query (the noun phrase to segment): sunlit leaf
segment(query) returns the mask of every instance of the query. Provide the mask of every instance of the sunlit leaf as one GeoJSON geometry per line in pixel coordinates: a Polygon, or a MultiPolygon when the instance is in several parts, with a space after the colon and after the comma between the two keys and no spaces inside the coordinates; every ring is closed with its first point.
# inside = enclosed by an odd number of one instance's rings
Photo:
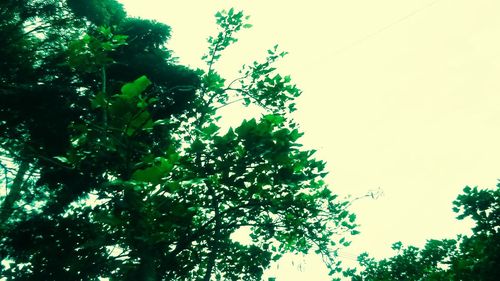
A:
{"type": "Polygon", "coordinates": [[[151,81],[145,76],[141,76],[134,81],[130,83],[125,84],[121,89],[122,96],[127,98],[131,98],[136,97],[142,93],[144,91],[145,91],[148,86],[151,85],[151,81]]]}

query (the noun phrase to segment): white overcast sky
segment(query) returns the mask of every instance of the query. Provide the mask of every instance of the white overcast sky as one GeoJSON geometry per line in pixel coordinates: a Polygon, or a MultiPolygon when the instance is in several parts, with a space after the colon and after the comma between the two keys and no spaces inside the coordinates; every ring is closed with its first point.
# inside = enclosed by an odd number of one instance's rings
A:
{"type": "MultiPolygon", "coordinates": [[[[426,239],[451,237],[468,230],[471,224],[455,221],[451,203],[465,186],[494,187],[500,174],[500,24],[500,0],[389,0],[271,1],[267,0],[209,1],[121,0],[130,15],[156,19],[172,26],[173,34],[169,46],[183,63],[201,67],[199,58],[206,50],[206,38],[215,32],[214,13],[232,7],[245,11],[254,27],[241,32],[238,43],[227,51],[217,69],[227,78],[235,77],[241,65],[263,57],[266,50],[277,43],[290,53],[280,65],[280,73],[289,74],[303,91],[295,117],[305,134],[303,141],[308,147],[318,149],[317,157],[328,162],[329,175],[328,180],[333,190],[342,195],[358,196],[380,187],[385,195],[377,200],[360,200],[352,209],[357,213],[362,232],[344,252],[345,258],[354,258],[364,250],[376,257],[391,255],[390,246],[395,241],[422,246],[426,239]]],[[[329,280],[316,258],[293,257],[287,260],[272,272],[280,281],[311,280],[329,280]]],[[[231,118],[237,115],[229,109],[226,114],[231,118]]]]}

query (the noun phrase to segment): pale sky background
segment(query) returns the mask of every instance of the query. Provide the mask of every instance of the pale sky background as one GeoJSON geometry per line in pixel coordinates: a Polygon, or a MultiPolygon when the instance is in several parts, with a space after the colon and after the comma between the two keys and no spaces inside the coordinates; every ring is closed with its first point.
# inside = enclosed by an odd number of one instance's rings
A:
{"type": "MultiPolygon", "coordinates": [[[[130,15],[153,18],[172,26],[173,35],[169,44],[182,63],[202,67],[200,58],[207,48],[206,38],[216,32],[214,17],[216,11],[233,7],[246,13],[254,27],[239,34],[239,43],[227,50],[217,68],[227,80],[235,76],[241,65],[264,57],[267,49],[277,43],[290,54],[279,64],[280,73],[289,74],[303,91],[295,116],[305,134],[302,140],[308,147],[318,149],[317,157],[328,162],[329,175],[328,181],[334,191],[343,196],[351,195],[355,197],[380,187],[385,195],[377,200],[364,199],[357,202],[352,209],[358,216],[361,234],[354,238],[353,245],[342,252],[346,263],[365,250],[377,258],[391,255],[390,245],[396,241],[421,246],[430,238],[451,238],[460,233],[467,233],[471,223],[457,221],[452,210],[452,202],[465,186],[494,187],[500,174],[500,45],[500,0],[390,0],[272,1],[268,0],[210,1],[121,0],[130,15]]],[[[269,273],[277,277],[277,281],[330,280],[323,266],[313,257],[288,257],[269,273]]],[[[228,109],[225,116],[233,122],[242,116],[240,111],[228,109]]]]}

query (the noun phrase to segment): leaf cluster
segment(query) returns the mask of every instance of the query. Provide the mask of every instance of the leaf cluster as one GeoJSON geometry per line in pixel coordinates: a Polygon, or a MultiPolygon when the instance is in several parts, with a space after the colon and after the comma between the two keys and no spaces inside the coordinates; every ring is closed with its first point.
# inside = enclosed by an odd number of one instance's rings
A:
{"type": "Polygon", "coordinates": [[[354,280],[429,280],[496,280],[500,273],[500,242],[498,233],[500,226],[499,222],[500,184],[498,184],[496,189],[482,189],[466,187],[453,203],[453,210],[457,213],[460,220],[470,216],[477,225],[472,229],[473,234],[469,236],[459,235],[457,239],[429,240],[422,249],[412,246],[404,247],[400,241],[392,245],[392,249],[396,251],[394,256],[378,261],[364,253],[358,257],[358,261],[363,270],[356,275],[355,270],[348,271],[345,275],[350,277],[354,280]]]}
{"type": "MultiPolygon", "coordinates": [[[[236,41],[235,33],[250,26],[242,12],[231,10],[215,14],[220,33],[208,39],[207,69],[195,71],[177,64],[165,44],[170,35],[170,27],[154,21],[127,18],[117,1],[68,1],[55,6],[49,17],[39,13],[44,29],[43,34],[22,34],[26,41],[16,41],[20,45],[36,40],[50,50],[37,53],[20,51],[34,74],[28,79],[20,73],[0,78],[11,86],[0,86],[0,94],[7,102],[0,109],[0,152],[14,168],[4,167],[13,175],[5,177],[6,193],[0,207],[2,276],[12,280],[97,280],[102,277],[117,280],[259,280],[265,269],[287,252],[306,253],[313,251],[321,255],[333,274],[342,271],[337,255],[338,248],[349,245],[349,235],[357,234],[355,216],[348,211],[349,204],[337,198],[323,180],[327,173],[325,163],[314,158],[314,151],[303,149],[300,143],[301,131],[291,117],[295,99],[300,93],[289,77],[277,74],[273,63],[286,54],[275,47],[269,50],[266,60],[243,67],[237,79],[227,80],[216,72],[215,65],[224,49],[236,41]],[[219,110],[236,102],[260,107],[265,113],[223,132],[219,126],[219,110]],[[232,238],[232,234],[244,227],[250,228],[252,242],[245,246],[232,238]],[[52,42],[44,36],[65,29],[69,37],[52,42]],[[56,24],[51,18],[69,18],[56,24]]],[[[14,7],[26,8],[22,3],[14,7]]]]}

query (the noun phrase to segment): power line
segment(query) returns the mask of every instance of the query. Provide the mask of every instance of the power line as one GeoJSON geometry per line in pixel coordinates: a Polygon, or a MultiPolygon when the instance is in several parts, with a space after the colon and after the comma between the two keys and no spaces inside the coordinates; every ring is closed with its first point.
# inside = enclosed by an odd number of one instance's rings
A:
{"type": "Polygon", "coordinates": [[[339,54],[343,53],[360,44],[370,39],[375,37],[393,27],[411,18],[421,12],[425,10],[430,8],[442,0],[435,0],[425,5],[414,10],[413,11],[382,27],[373,32],[361,37],[354,41],[349,44],[339,48],[330,53],[326,56],[320,59],[322,60],[328,57],[333,57],[339,54]]]}

